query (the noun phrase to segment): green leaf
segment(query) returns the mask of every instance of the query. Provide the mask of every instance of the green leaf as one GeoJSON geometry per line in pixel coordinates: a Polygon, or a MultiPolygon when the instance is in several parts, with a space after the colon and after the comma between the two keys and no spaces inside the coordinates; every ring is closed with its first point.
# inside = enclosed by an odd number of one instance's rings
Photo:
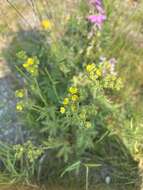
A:
{"type": "Polygon", "coordinates": [[[69,166],[62,172],[61,177],[62,177],[66,174],[64,173],[70,172],[76,169],[78,169],[81,164],[81,161],[78,161],[73,164],[69,166]]]}
{"type": "Polygon", "coordinates": [[[92,164],[88,163],[84,163],[86,164],[82,164],[86,167],[90,167],[90,168],[103,166],[100,164],[94,164],[90,163],[92,164]]]}

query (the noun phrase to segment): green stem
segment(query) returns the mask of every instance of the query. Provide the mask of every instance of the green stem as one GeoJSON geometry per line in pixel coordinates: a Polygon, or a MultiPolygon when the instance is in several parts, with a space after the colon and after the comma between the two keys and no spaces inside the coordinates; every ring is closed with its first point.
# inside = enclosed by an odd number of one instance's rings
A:
{"type": "Polygon", "coordinates": [[[30,80],[26,74],[21,70],[23,69],[21,69],[17,66],[15,66],[17,70],[21,75],[22,76],[28,81],[30,82],[30,80]]]}
{"type": "Polygon", "coordinates": [[[35,78],[34,80],[38,90],[38,94],[45,105],[46,107],[48,105],[46,101],[41,92],[41,90],[38,83],[37,79],[35,78]]]}
{"type": "Polygon", "coordinates": [[[88,182],[89,172],[89,168],[90,167],[86,166],[86,190],[88,190],[89,184],[88,185],[89,180],[88,182]]]}
{"type": "Polygon", "coordinates": [[[47,74],[52,85],[53,90],[58,101],[60,101],[56,88],[55,83],[52,78],[48,70],[47,69],[46,67],[45,71],[47,74]]]}

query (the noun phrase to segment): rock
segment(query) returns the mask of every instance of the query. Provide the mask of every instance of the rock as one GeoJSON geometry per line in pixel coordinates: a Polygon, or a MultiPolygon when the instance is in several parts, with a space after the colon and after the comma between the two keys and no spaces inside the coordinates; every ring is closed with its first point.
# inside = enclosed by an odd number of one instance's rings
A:
{"type": "MultiPolygon", "coordinates": [[[[5,66],[3,65],[3,68],[0,64],[0,73],[3,73],[1,74],[0,83],[0,141],[12,144],[19,143],[23,141],[24,137],[26,132],[22,128],[20,124],[18,123],[17,118],[17,114],[15,110],[16,99],[15,98],[13,86],[13,80],[10,74],[9,68],[3,70],[1,69],[7,67],[5,64],[5,66]]],[[[6,63],[2,63],[4,64],[6,63]]]]}
{"type": "Polygon", "coordinates": [[[105,183],[109,185],[111,182],[111,177],[110,176],[106,176],[105,179],[105,183]]]}

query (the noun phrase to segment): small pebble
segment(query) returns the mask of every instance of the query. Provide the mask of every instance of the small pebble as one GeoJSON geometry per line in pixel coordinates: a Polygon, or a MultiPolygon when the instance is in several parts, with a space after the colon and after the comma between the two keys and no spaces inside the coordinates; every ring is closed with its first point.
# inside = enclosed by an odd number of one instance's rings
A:
{"type": "Polygon", "coordinates": [[[109,185],[111,182],[111,177],[110,176],[106,176],[105,181],[105,183],[109,185]]]}

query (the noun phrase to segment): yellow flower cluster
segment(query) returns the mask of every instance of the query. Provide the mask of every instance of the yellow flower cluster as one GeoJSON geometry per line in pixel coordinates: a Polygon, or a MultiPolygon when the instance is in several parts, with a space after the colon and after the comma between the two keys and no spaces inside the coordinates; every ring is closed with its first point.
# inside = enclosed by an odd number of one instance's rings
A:
{"type": "Polygon", "coordinates": [[[121,78],[117,76],[117,73],[112,69],[114,69],[110,62],[109,61],[105,61],[98,67],[96,67],[96,65],[94,63],[86,65],[86,72],[87,72],[90,79],[94,81],[101,79],[101,83],[103,86],[103,88],[108,88],[112,89],[119,90],[123,87],[123,83],[121,78]]]}
{"type": "Polygon", "coordinates": [[[16,90],[15,95],[15,96],[19,98],[23,98],[25,94],[25,93],[24,89],[18,89],[20,90],[16,90]]]}
{"type": "Polygon", "coordinates": [[[91,122],[87,121],[85,123],[85,128],[89,129],[89,128],[93,127],[92,126],[91,122]]]}
{"type": "Polygon", "coordinates": [[[121,78],[114,75],[110,75],[112,74],[108,75],[107,75],[104,80],[103,85],[104,88],[108,88],[117,90],[118,92],[122,87],[123,89],[123,83],[121,78]]]}
{"type": "Polygon", "coordinates": [[[78,91],[79,90],[75,87],[70,87],[69,89],[69,93],[74,94],[76,94],[78,91]]]}
{"type": "MultiPolygon", "coordinates": [[[[22,98],[25,96],[25,90],[24,89],[20,89],[15,91],[15,95],[16,97],[21,99],[22,98]]],[[[23,101],[19,101],[16,105],[16,110],[18,111],[22,111],[24,109],[24,105],[23,101]]]]}
{"type": "Polygon", "coordinates": [[[95,69],[95,65],[93,63],[91,64],[86,65],[86,71],[89,73],[95,69]]]}
{"type": "Polygon", "coordinates": [[[64,98],[63,103],[63,105],[66,105],[64,106],[68,105],[69,101],[69,98],[64,98]]]}
{"type": "Polygon", "coordinates": [[[102,76],[102,74],[101,69],[96,67],[94,63],[86,65],[86,70],[89,75],[89,78],[93,80],[95,80],[102,76]]]}
{"type": "Polygon", "coordinates": [[[53,24],[50,20],[46,19],[44,19],[43,21],[42,19],[41,25],[44,30],[51,30],[53,25],[53,24]]]}
{"type": "Polygon", "coordinates": [[[75,87],[73,86],[69,88],[68,91],[69,92],[68,97],[64,98],[63,102],[63,106],[61,108],[60,106],[60,111],[63,115],[66,111],[66,108],[65,107],[69,104],[70,104],[72,112],[73,111],[77,110],[76,109],[76,105],[74,104],[78,101],[79,97],[77,93],[78,93],[78,89],[75,87]]]}
{"type": "Polygon", "coordinates": [[[64,114],[66,110],[65,111],[65,107],[60,107],[60,111],[63,115],[64,114]]]}
{"type": "Polygon", "coordinates": [[[24,157],[22,156],[26,157],[27,161],[31,163],[32,163],[36,160],[37,160],[39,156],[43,153],[43,150],[40,146],[40,148],[35,146],[31,141],[29,141],[25,142],[25,143],[21,145],[21,144],[14,145],[13,148],[15,152],[15,158],[19,160],[20,159],[24,157]]]}
{"type": "Polygon", "coordinates": [[[118,92],[121,88],[123,88],[124,87],[122,78],[120,77],[118,79],[117,77],[115,88],[118,92]]]}
{"type": "Polygon", "coordinates": [[[23,64],[23,66],[27,71],[28,72],[32,75],[35,76],[39,75],[38,74],[38,68],[39,60],[38,62],[37,58],[29,57],[31,58],[26,59],[28,60],[23,64]]]}
{"type": "Polygon", "coordinates": [[[24,108],[24,103],[21,101],[17,103],[16,106],[16,110],[21,112],[24,108]]]}
{"type": "Polygon", "coordinates": [[[79,98],[78,95],[75,94],[71,96],[71,100],[74,102],[76,102],[78,99],[79,98]]]}

